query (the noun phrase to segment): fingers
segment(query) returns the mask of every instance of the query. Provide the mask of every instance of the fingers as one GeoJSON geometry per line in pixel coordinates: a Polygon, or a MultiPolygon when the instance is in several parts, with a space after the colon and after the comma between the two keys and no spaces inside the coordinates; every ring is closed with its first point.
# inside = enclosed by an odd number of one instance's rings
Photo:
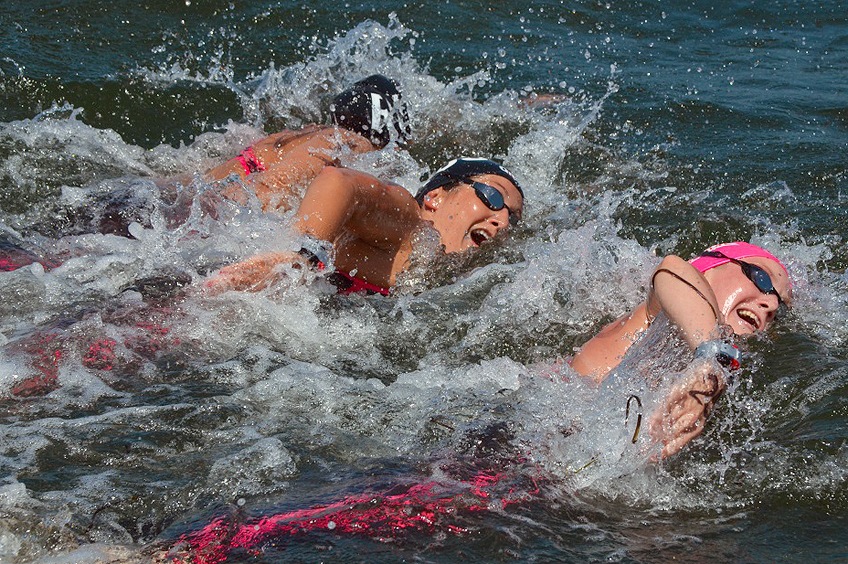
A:
{"type": "Polygon", "coordinates": [[[689,442],[703,433],[707,418],[719,396],[725,387],[723,372],[711,362],[695,365],[682,379],[673,386],[656,415],[651,419],[651,436],[663,445],[661,455],[663,459],[678,453],[689,442]]]}
{"type": "Polygon", "coordinates": [[[665,459],[676,454],[687,444],[692,440],[702,434],[703,430],[703,426],[697,427],[690,431],[681,433],[664,444],[661,454],[661,458],[665,459]]]}

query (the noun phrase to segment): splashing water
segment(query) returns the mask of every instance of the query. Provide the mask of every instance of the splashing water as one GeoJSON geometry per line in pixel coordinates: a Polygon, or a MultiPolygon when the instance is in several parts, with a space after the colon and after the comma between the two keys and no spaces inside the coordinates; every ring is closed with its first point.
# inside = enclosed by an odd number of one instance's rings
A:
{"type": "MultiPolygon", "coordinates": [[[[391,14],[386,25],[361,20],[329,40],[306,39],[289,64],[264,63],[248,76],[238,69],[239,22],[196,39],[175,32],[150,47],[153,60],[124,72],[125,88],[159,99],[226,100],[239,115],[223,117],[209,108],[177,133],[101,127],[91,108],[60,102],[27,118],[0,122],[0,240],[37,261],[0,275],[0,469],[0,560],[15,562],[147,561],[171,549],[190,558],[313,560],[373,553],[382,561],[463,553],[484,559],[651,560],[652,550],[668,560],[699,548],[729,555],[769,524],[786,529],[796,516],[843,514],[846,508],[844,426],[846,285],[842,234],[811,227],[803,218],[844,200],[805,195],[797,182],[773,181],[726,187],[720,169],[699,174],[705,163],[677,162],[668,142],[637,152],[610,140],[646,130],[620,100],[635,97],[621,65],[595,73],[583,89],[554,88],[553,96],[530,96],[521,74],[527,63],[487,47],[486,67],[441,60],[430,51],[437,30],[420,31],[413,18],[391,14]],[[393,298],[337,295],[321,273],[289,271],[284,281],[260,293],[207,296],[197,288],[218,267],[262,251],[300,248],[287,216],[263,215],[255,205],[220,204],[216,218],[204,213],[203,197],[214,190],[196,175],[271,131],[325,121],[332,94],[374,71],[397,78],[409,106],[415,136],[409,148],[344,158],[344,164],[396,181],[414,192],[424,177],[457,153],[496,156],[514,171],[528,193],[525,220],[513,236],[454,263],[423,262],[393,298]],[[582,381],[562,361],[605,324],[640,303],[660,254],[689,254],[727,237],[749,239],[785,255],[795,284],[796,309],[767,336],[746,342],[749,362],[723,397],[704,435],[679,456],[657,464],[647,424],[666,387],[689,363],[667,331],[634,352],[636,360],[599,387],[582,381]],[[138,213],[121,219],[132,238],[101,232],[115,204],[138,213]],[[178,174],[188,177],[175,200],[162,200],[161,179],[178,174]],[[764,513],[794,514],[775,525],[764,513]],[[643,428],[633,443],[637,416],[643,428]]],[[[277,16],[265,6],[257,12],[220,8],[228,19],[265,26],[277,16]]],[[[603,45],[592,44],[584,73],[604,56],[603,45]]],[[[184,101],[164,103],[163,115],[178,115],[184,101]]],[[[570,25],[599,16],[584,7],[570,25]]],[[[520,25],[545,19],[540,7],[520,25]]],[[[562,69],[552,55],[542,65],[562,69]]]]}

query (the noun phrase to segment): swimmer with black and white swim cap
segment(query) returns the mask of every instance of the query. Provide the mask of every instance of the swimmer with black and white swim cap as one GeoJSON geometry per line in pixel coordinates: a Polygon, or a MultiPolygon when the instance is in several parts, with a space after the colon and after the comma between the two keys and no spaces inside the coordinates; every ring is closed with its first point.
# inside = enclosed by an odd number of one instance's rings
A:
{"type": "Polygon", "coordinates": [[[296,205],[301,189],[305,187],[327,166],[341,166],[343,158],[384,148],[392,141],[403,143],[409,139],[410,130],[407,108],[396,82],[382,75],[376,74],[358,81],[335,97],[331,106],[332,125],[311,125],[298,130],[286,130],[258,140],[235,157],[205,173],[204,180],[209,181],[236,179],[235,183],[224,186],[219,194],[246,206],[254,195],[262,205],[264,211],[287,211],[296,205]]]}
{"type": "Polygon", "coordinates": [[[375,74],[359,81],[335,97],[331,106],[331,116],[334,124],[364,136],[379,148],[385,147],[392,139],[402,142],[409,140],[410,128],[407,108],[395,81],[379,74],[375,74]]]}

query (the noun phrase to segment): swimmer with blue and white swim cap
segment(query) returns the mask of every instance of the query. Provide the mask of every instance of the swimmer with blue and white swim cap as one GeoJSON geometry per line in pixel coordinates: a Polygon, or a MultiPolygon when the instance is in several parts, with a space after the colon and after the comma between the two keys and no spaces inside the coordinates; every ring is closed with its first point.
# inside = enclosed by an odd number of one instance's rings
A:
{"type": "MultiPolygon", "coordinates": [[[[514,176],[502,165],[485,158],[463,157],[452,161],[433,175],[414,197],[403,187],[351,169],[326,167],[309,186],[296,214],[296,227],[304,234],[332,249],[333,263],[337,272],[356,273],[348,276],[368,284],[366,289],[385,294],[395,285],[397,276],[409,268],[415,234],[425,226],[435,230],[444,253],[456,253],[476,248],[506,232],[521,219],[524,201],[523,191],[514,176]]],[[[268,253],[225,268],[206,284],[217,291],[262,289],[274,281],[272,274],[277,264],[294,260],[288,253],[268,253]]]]}

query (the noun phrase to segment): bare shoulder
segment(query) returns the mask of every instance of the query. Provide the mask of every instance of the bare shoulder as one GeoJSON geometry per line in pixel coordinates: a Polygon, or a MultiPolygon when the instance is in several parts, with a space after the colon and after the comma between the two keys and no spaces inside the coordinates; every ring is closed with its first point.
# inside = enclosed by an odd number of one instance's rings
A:
{"type": "Polygon", "coordinates": [[[319,175],[317,184],[331,185],[341,189],[351,190],[358,196],[375,204],[382,202],[392,202],[396,205],[401,202],[416,203],[411,193],[403,187],[393,182],[381,179],[368,173],[349,168],[333,166],[324,168],[319,175]]]}
{"type": "Polygon", "coordinates": [[[334,126],[325,126],[311,134],[312,143],[316,146],[320,146],[331,149],[337,149],[341,147],[346,147],[356,153],[361,153],[373,151],[377,148],[367,139],[363,136],[359,134],[346,129],[334,126]]]}

